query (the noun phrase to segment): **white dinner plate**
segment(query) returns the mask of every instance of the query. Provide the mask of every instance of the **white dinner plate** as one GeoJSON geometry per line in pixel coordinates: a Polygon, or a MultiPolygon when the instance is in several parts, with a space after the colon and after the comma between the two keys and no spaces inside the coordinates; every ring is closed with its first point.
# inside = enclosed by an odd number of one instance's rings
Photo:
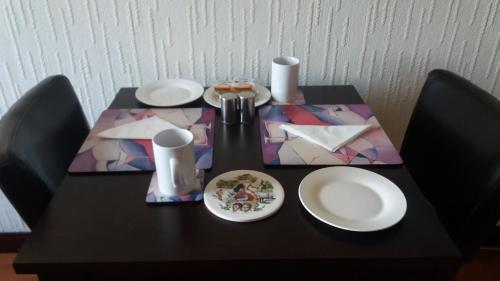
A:
{"type": "Polygon", "coordinates": [[[135,95],[139,101],[145,104],[155,106],[175,106],[184,104],[197,100],[203,93],[203,86],[194,81],[182,79],[168,79],[170,80],[157,81],[143,86],[137,89],[135,95]]]}
{"type": "Polygon", "coordinates": [[[210,181],[207,185],[204,192],[204,202],[208,210],[220,218],[237,222],[247,222],[259,220],[266,218],[278,211],[282,205],[284,200],[284,191],[280,183],[272,177],[264,173],[251,170],[234,170],[219,175],[210,181]]]}
{"type": "MultiPolygon", "coordinates": [[[[268,102],[271,98],[271,94],[269,90],[265,87],[257,84],[254,86],[254,90],[256,94],[255,105],[257,107],[262,105],[268,102]]],[[[215,107],[220,108],[220,101],[214,90],[213,86],[209,88],[203,93],[203,97],[206,102],[211,105],[215,107]]]]}
{"type": "Polygon", "coordinates": [[[299,189],[300,201],[308,212],[321,221],[328,224],[342,229],[362,232],[382,230],[391,227],[402,219],[405,214],[407,206],[405,196],[397,186],[385,177],[367,170],[350,167],[329,167],[314,171],[306,176],[300,184],[299,189]]]}

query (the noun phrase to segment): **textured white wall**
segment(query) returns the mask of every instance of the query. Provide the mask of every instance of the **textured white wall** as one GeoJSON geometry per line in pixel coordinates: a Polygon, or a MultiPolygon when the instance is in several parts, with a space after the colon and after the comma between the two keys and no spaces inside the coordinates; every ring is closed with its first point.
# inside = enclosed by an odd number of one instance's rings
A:
{"type": "Polygon", "coordinates": [[[0,233],[26,232],[30,231],[29,227],[28,227],[13,208],[11,204],[2,192],[0,190],[0,233]]]}
{"type": "Polygon", "coordinates": [[[500,98],[498,78],[500,70],[500,0],[313,0],[239,0],[194,0],[190,1],[104,0],[83,1],[73,0],[0,0],[0,115],[27,90],[48,75],[61,73],[69,77],[75,87],[88,118],[93,123],[100,113],[110,102],[120,87],[137,86],[157,79],[178,77],[194,79],[206,85],[218,78],[241,76],[250,76],[265,84],[269,84],[271,58],[280,55],[295,55],[301,59],[301,85],[354,84],[362,96],[372,107],[395,143],[400,144],[410,114],[427,72],[435,68],[450,69],[468,78],[500,98]]]}
{"type": "Polygon", "coordinates": [[[206,85],[218,78],[238,76],[251,76],[269,85],[270,60],[279,54],[295,55],[302,60],[301,83],[308,85],[337,84],[353,84],[379,116],[393,140],[399,143],[415,100],[427,72],[434,68],[445,68],[455,71],[500,97],[499,72],[500,17],[498,0],[371,0],[358,1],[336,0],[273,0],[231,1],[215,0],[172,1],[116,0],[84,1],[74,0],[0,0],[0,92],[0,114],[29,88],[50,74],[62,73],[68,76],[74,84],[87,115],[92,123],[120,87],[136,86],[161,78],[182,77],[196,80],[206,85]]]}

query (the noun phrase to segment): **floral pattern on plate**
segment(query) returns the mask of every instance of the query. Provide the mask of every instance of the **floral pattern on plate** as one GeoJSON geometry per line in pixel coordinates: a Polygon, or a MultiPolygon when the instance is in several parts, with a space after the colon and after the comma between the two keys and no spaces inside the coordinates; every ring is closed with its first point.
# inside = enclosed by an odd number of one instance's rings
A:
{"type": "Polygon", "coordinates": [[[224,210],[229,210],[233,212],[245,212],[260,211],[270,204],[276,199],[273,192],[273,184],[267,180],[259,179],[251,174],[245,173],[229,179],[221,179],[216,182],[217,190],[213,196],[219,200],[220,202],[219,206],[224,210]]]}
{"type": "Polygon", "coordinates": [[[266,218],[278,211],[284,200],[284,192],[280,183],[272,177],[264,173],[250,170],[235,170],[220,175],[211,180],[207,185],[204,194],[204,201],[207,208],[217,216],[227,220],[239,222],[246,222],[258,220],[266,218]]]}

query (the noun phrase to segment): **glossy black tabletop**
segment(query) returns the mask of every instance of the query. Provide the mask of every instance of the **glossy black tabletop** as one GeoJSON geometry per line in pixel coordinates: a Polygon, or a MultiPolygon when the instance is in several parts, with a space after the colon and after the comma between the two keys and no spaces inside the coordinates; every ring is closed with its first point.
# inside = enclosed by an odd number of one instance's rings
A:
{"type": "MultiPolygon", "coordinates": [[[[45,281],[54,276],[73,277],[84,274],[88,278],[104,275],[109,276],[183,276],[187,272],[194,276],[224,272],[233,274],[246,271],[257,272],[277,271],[295,274],[325,272],[350,279],[370,279],[374,277],[437,280],[451,279],[460,264],[459,253],[441,225],[432,207],[421,193],[404,166],[367,166],[363,167],[388,178],[401,188],[407,200],[407,213],[401,222],[386,230],[369,233],[358,233],[341,230],[319,222],[302,207],[297,193],[300,180],[319,166],[279,167],[263,166],[257,117],[251,125],[224,126],[217,111],[215,126],[213,168],[206,172],[206,182],[226,171],[238,169],[258,170],[270,174],[281,183],[285,191],[285,200],[281,209],[274,215],[264,220],[250,223],[236,223],[223,220],[210,213],[201,202],[161,206],[148,206],[144,201],[151,173],[102,173],[68,175],[55,195],[44,215],[17,257],[14,265],[17,272],[39,274],[45,281]]],[[[307,104],[364,103],[353,86],[315,86],[303,88],[307,104]]],[[[134,98],[134,88],[122,88],[109,108],[133,108],[146,107],[134,98]]],[[[183,107],[208,106],[201,99],[183,107]]]]}

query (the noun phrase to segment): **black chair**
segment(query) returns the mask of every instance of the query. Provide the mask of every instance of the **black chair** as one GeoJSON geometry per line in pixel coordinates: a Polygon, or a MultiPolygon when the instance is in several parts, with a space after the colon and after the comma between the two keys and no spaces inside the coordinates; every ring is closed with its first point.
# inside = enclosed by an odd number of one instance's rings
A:
{"type": "Polygon", "coordinates": [[[13,105],[0,121],[0,187],[27,224],[32,228],[45,208],[64,177],[69,165],[89,131],[89,127],[81,107],[69,80],[63,76],[52,76],[41,82],[29,91],[13,105]]]}
{"type": "Polygon", "coordinates": [[[402,146],[401,153],[405,163],[422,191],[433,205],[444,226],[466,259],[471,259],[489,233],[495,230],[496,223],[500,217],[500,101],[472,83],[457,75],[445,70],[433,70],[428,76],[411,118],[402,146]]]}

